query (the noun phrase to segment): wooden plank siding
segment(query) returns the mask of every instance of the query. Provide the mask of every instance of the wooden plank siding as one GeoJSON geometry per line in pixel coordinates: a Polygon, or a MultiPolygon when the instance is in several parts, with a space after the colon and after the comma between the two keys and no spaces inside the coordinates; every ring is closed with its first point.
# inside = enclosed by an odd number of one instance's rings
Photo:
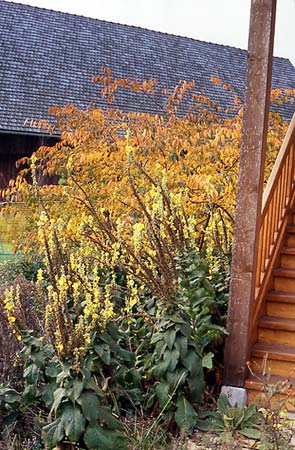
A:
{"type": "MultiPolygon", "coordinates": [[[[15,179],[20,169],[15,165],[18,159],[25,156],[29,156],[42,145],[52,145],[56,142],[58,138],[46,136],[30,135],[7,133],[0,133],[0,189],[7,187],[10,179],[15,179]]],[[[42,184],[46,184],[53,181],[43,177],[42,184]]]]}

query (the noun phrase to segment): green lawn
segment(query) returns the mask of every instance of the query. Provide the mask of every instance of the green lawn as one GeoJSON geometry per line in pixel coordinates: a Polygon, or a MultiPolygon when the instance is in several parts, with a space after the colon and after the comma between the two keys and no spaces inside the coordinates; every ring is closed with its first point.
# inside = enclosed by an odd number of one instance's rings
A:
{"type": "Polygon", "coordinates": [[[0,261],[2,261],[8,259],[14,258],[15,255],[14,254],[12,250],[12,245],[7,243],[0,243],[0,261]]]}

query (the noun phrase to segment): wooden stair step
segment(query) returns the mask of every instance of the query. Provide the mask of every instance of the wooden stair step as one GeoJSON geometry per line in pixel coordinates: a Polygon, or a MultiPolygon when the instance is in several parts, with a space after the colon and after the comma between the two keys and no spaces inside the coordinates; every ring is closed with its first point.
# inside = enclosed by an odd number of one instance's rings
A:
{"type": "Polygon", "coordinates": [[[295,247],[284,246],[284,248],[283,246],[280,252],[283,254],[291,255],[295,255],[295,247]]]}
{"type": "Polygon", "coordinates": [[[288,378],[280,376],[267,374],[267,375],[258,374],[249,376],[245,381],[244,386],[247,390],[248,396],[248,404],[254,403],[259,407],[264,406],[268,407],[270,402],[272,408],[281,407],[281,403],[284,398],[286,401],[285,405],[286,410],[294,412],[295,408],[294,402],[295,396],[295,378],[288,378]],[[269,395],[264,396],[269,391],[268,386],[278,385],[277,393],[269,397],[269,395]]]}
{"type": "Polygon", "coordinates": [[[283,318],[279,317],[268,316],[264,316],[260,319],[259,324],[259,328],[264,328],[278,330],[291,331],[295,331],[295,323],[294,319],[283,318]]]}
{"type": "Polygon", "coordinates": [[[288,303],[295,304],[295,294],[290,293],[281,291],[270,291],[267,295],[267,301],[269,302],[288,303]]]}
{"type": "Polygon", "coordinates": [[[250,363],[250,367],[253,373],[264,373],[282,377],[285,379],[295,376],[295,362],[293,361],[283,360],[270,358],[268,355],[261,355],[258,357],[252,356],[250,363]]]}
{"type": "Polygon", "coordinates": [[[266,354],[269,359],[273,359],[282,361],[295,362],[295,347],[286,345],[278,344],[273,344],[259,343],[259,342],[253,345],[252,351],[252,355],[256,357],[263,358],[266,354]]]}
{"type": "Polygon", "coordinates": [[[266,303],[266,307],[265,314],[266,316],[283,318],[295,320],[295,305],[291,303],[277,302],[272,301],[272,302],[267,301],[266,303]]]}
{"type": "Polygon", "coordinates": [[[295,225],[289,225],[287,228],[287,232],[291,234],[295,234],[295,225]]]}
{"type": "Polygon", "coordinates": [[[295,271],[294,269],[284,268],[273,269],[273,273],[275,277],[286,278],[295,278],[295,271]]]}
{"type": "MultiPolygon", "coordinates": [[[[292,268],[279,268],[274,270],[273,269],[274,283],[274,290],[277,290],[291,293],[295,291],[295,270],[292,268]]],[[[295,236],[294,234],[294,238],[295,240],[295,236]]]]}
{"type": "Polygon", "coordinates": [[[256,374],[258,375],[250,375],[245,381],[245,387],[248,389],[252,389],[257,391],[261,391],[262,390],[264,385],[275,385],[278,383],[283,383],[287,382],[289,384],[295,389],[295,378],[291,377],[287,378],[275,375],[271,375],[267,374],[266,375],[260,374],[256,374]]]}
{"type": "Polygon", "coordinates": [[[264,343],[255,343],[252,349],[252,354],[250,363],[250,367],[253,372],[264,373],[284,377],[285,379],[295,376],[295,346],[286,345],[273,343],[274,344],[264,343]]]}

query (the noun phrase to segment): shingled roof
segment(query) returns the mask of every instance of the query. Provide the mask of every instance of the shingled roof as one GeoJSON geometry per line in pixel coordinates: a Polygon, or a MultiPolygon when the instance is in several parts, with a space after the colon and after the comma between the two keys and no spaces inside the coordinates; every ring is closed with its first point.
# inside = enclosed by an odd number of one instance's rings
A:
{"type": "MultiPolygon", "coordinates": [[[[144,80],[154,78],[166,86],[172,87],[180,80],[195,80],[197,88],[225,107],[228,100],[223,90],[210,81],[211,75],[232,86],[233,91],[239,98],[243,98],[244,82],[247,54],[245,50],[148,30],[133,26],[122,25],[113,23],[0,0],[0,132],[38,132],[24,124],[25,119],[46,119],[49,106],[72,103],[84,109],[91,104],[102,106],[99,87],[92,82],[93,75],[100,74],[103,65],[112,70],[114,77],[127,77],[144,80]]],[[[289,60],[275,57],[273,71],[273,87],[295,89],[295,70],[289,60]]],[[[146,98],[120,91],[116,101],[116,106],[128,111],[158,112],[154,102],[146,98]]],[[[290,119],[295,107],[290,104],[284,106],[281,111],[286,119],[290,119]]]]}

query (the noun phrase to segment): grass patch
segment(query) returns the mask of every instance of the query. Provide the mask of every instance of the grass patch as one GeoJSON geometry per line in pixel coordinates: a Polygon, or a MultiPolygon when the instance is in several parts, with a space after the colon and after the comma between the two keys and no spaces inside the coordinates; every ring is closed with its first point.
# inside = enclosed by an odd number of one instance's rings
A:
{"type": "Polygon", "coordinates": [[[8,243],[0,243],[0,261],[5,261],[3,260],[11,259],[15,258],[15,254],[13,253],[13,249],[12,244],[8,243]]]}

